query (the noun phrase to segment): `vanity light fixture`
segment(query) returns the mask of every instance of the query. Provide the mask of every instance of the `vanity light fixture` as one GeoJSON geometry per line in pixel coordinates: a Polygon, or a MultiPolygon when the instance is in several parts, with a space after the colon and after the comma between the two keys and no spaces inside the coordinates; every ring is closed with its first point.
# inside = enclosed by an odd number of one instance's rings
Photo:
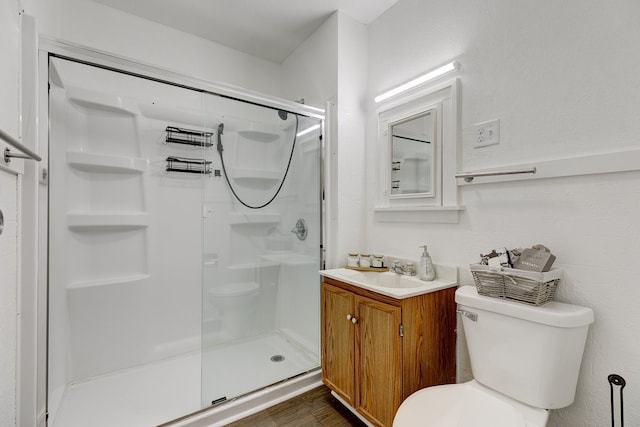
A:
{"type": "Polygon", "coordinates": [[[295,136],[300,137],[309,133],[315,130],[320,128],[320,124],[316,124],[312,126],[303,130],[296,134],[298,135],[295,136]]]}
{"type": "Polygon", "coordinates": [[[399,94],[415,87],[429,81],[441,76],[458,68],[458,63],[454,61],[429,72],[414,79],[375,97],[374,102],[379,103],[389,98],[399,94]]]}

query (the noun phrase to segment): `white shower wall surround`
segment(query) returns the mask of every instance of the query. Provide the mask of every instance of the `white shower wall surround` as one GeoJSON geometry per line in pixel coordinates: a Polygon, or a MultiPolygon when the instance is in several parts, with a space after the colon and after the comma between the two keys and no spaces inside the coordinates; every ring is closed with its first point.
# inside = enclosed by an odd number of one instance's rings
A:
{"type": "MultiPolygon", "coordinates": [[[[49,412],[54,426],[59,405],[68,414],[75,410],[65,400],[75,385],[89,382],[179,357],[203,360],[197,372],[203,378],[202,390],[185,390],[185,395],[199,396],[177,416],[203,408],[219,397],[231,398],[271,384],[254,382],[243,389],[209,395],[211,376],[223,361],[206,363],[200,352],[230,347],[275,334],[301,354],[291,359],[304,361],[275,382],[319,366],[319,308],[318,278],[321,218],[320,213],[320,146],[317,132],[297,139],[289,176],[275,202],[262,210],[248,210],[234,200],[223,177],[213,175],[165,172],[167,156],[210,160],[213,171],[222,169],[216,149],[216,125],[224,122],[223,153],[232,184],[247,203],[258,204],[269,199],[283,178],[296,129],[295,115],[291,114],[284,121],[275,110],[188,89],[57,58],[50,59],[50,155],[49,412]],[[225,330],[222,313],[208,298],[210,288],[254,283],[259,296],[242,318],[243,322],[225,330]],[[212,133],[212,147],[165,143],[167,125],[212,133]],[[288,231],[303,217],[311,230],[306,241],[300,241],[288,231]]],[[[319,121],[300,116],[298,126],[302,130],[319,121]]],[[[236,368],[239,375],[252,376],[249,366],[236,368]]]]}

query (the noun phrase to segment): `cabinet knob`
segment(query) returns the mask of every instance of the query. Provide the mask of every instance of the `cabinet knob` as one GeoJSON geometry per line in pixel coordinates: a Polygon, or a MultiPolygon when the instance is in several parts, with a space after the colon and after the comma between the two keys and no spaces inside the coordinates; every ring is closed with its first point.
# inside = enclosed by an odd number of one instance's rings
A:
{"type": "Polygon", "coordinates": [[[348,319],[346,320],[351,320],[352,319],[352,315],[351,314],[347,314],[346,318],[348,319]]]}
{"type": "Polygon", "coordinates": [[[351,320],[352,323],[355,324],[357,323],[357,319],[354,317],[352,317],[351,320]]]}

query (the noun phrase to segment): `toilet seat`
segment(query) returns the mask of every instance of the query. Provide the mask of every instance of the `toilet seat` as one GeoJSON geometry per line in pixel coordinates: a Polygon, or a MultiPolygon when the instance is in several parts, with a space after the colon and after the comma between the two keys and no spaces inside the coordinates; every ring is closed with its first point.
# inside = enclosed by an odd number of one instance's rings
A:
{"type": "Polygon", "coordinates": [[[401,405],[394,419],[393,427],[431,426],[436,427],[545,427],[548,416],[548,411],[523,404],[485,387],[473,380],[467,383],[446,385],[426,388],[418,391],[409,396],[401,405]]]}

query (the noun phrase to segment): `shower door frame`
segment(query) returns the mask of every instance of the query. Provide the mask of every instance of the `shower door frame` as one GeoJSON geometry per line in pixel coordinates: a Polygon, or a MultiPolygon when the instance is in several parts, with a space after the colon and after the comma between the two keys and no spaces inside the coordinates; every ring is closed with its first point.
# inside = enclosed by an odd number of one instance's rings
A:
{"type": "MultiPolygon", "coordinates": [[[[320,160],[320,223],[319,270],[325,266],[328,226],[325,222],[327,205],[324,195],[327,186],[326,155],[328,133],[325,110],[223,83],[186,76],[179,73],[81,45],[40,36],[38,45],[37,60],[38,75],[37,88],[39,95],[37,110],[37,132],[40,142],[40,154],[47,163],[42,172],[41,183],[46,184],[38,189],[40,204],[38,217],[47,219],[39,225],[38,234],[39,249],[38,260],[39,270],[37,288],[38,299],[36,335],[37,344],[36,367],[37,394],[35,403],[39,426],[48,426],[49,410],[49,392],[48,388],[49,366],[49,341],[48,336],[49,320],[48,283],[49,221],[48,217],[49,203],[49,189],[47,180],[49,151],[49,59],[56,57],[162,83],[288,112],[320,120],[321,155],[320,160]]],[[[322,384],[320,366],[291,379],[257,392],[215,407],[206,407],[192,414],[188,414],[171,425],[186,426],[195,421],[209,420],[215,422],[221,419],[237,419],[239,414],[250,414],[254,405],[265,405],[269,400],[274,404],[322,384]]],[[[331,110],[331,103],[326,105],[331,110]]]]}

